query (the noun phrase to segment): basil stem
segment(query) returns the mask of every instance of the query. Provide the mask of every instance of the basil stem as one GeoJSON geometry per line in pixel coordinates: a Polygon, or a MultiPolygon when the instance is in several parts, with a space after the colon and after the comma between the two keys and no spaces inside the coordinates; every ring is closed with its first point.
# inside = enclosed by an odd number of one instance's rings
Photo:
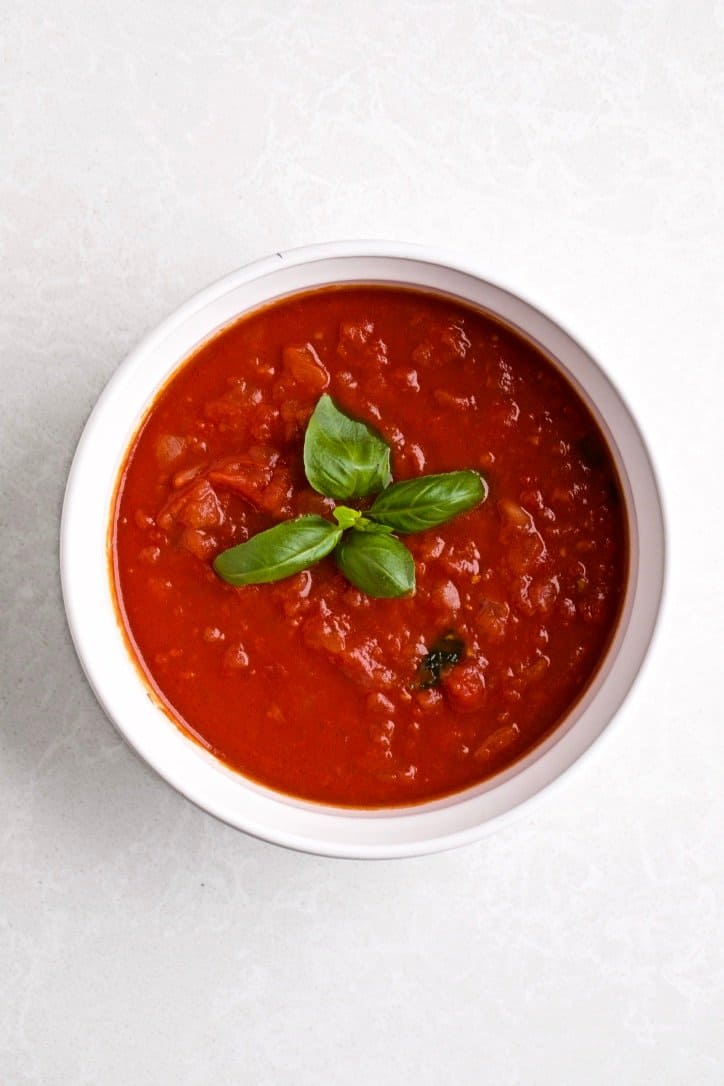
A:
{"type": "Polygon", "coordinates": [[[359,532],[383,534],[393,534],[393,529],[387,525],[373,521],[365,516],[362,516],[354,523],[353,528],[359,532]]]}
{"type": "Polygon", "coordinates": [[[462,470],[448,473],[418,477],[393,484],[380,494],[366,514],[370,518],[391,527],[394,531],[405,534],[423,531],[435,527],[472,508],[486,499],[488,491],[487,485],[477,472],[470,470],[462,470]]]}
{"type": "Polygon", "coordinates": [[[238,586],[274,582],[304,570],[330,553],[340,541],[343,530],[320,516],[311,515],[280,523],[269,529],[253,536],[245,542],[226,550],[217,556],[213,564],[216,573],[228,583],[238,586]]]}
{"type": "Polygon", "coordinates": [[[405,545],[391,535],[375,532],[353,531],[345,535],[335,552],[335,558],[340,569],[348,580],[367,595],[378,598],[390,598],[402,596],[415,590],[415,567],[413,557],[405,545]]]}
{"type": "Polygon", "coordinates": [[[358,499],[378,492],[391,483],[390,448],[380,435],[365,423],[351,418],[338,409],[329,395],[325,394],[320,397],[307,427],[304,444],[304,468],[309,483],[319,494],[341,500],[358,499]]]}

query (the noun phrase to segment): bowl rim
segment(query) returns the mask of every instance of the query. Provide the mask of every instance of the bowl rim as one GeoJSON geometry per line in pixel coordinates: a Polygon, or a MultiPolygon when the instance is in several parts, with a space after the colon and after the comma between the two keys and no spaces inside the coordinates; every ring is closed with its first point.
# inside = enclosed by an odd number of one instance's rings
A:
{"type": "MultiPolygon", "coordinates": [[[[614,719],[642,673],[658,628],[665,594],[667,551],[664,509],[654,463],[637,421],[613,380],[563,325],[519,293],[488,278],[476,264],[439,249],[404,242],[351,240],[303,246],[256,260],[228,274],[193,295],[141,339],[115,370],[86,421],[69,472],[60,524],[60,568],[62,592],[71,637],[87,679],[105,713],[129,746],[173,787],[201,808],[228,824],[258,838],[299,851],[344,858],[392,858],[424,854],[456,847],[484,836],[510,821],[586,759],[605,733],[610,733],[614,719]],[[625,417],[647,485],[652,522],[644,528],[651,546],[646,603],[635,660],[629,660],[629,673],[605,718],[586,742],[578,743],[554,772],[540,773],[541,767],[529,777],[529,787],[501,811],[457,830],[440,818],[439,832],[428,831],[413,837],[398,833],[395,840],[356,841],[336,832],[320,836],[321,821],[369,819],[385,825],[432,816],[461,807],[476,789],[467,789],[440,800],[412,806],[369,810],[312,804],[269,790],[218,762],[176,724],[171,725],[187,746],[193,746],[198,764],[209,760],[246,795],[259,793],[301,816],[311,810],[316,817],[312,831],[272,826],[229,807],[227,791],[195,787],[187,772],[163,762],[122,715],[99,662],[80,585],[83,568],[76,555],[84,524],[83,499],[90,464],[102,423],[132,373],[136,373],[173,335],[229,293],[287,270],[334,260],[349,261],[373,259],[422,265],[468,278],[502,295],[557,333],[598,374],[625,417]]],[[[526,758],[490,780],[479,794],[503,788],[544,760],[575,727],[575,716],[569,729],[563,721],[550,738],[535,748],[531,765],[526,758]]],[[[144,405],[136,404],[127,429],[131,437],[158,389],[194,350],[198,340],[177,356],[161,381],[154,384],[144,405]]],[[[631,596],[628,616],[621,614],[604,662],[613,655],[612,668],[620,655],[621,643],[616,642],[622,626],[626,635],[636,600],[631,596]]],[[[238,316],[289,292],[284,290],[238,310],[238,316]]],[[[149,691],[124,639],[125,652],[147,697],[149,691]]],[[[627,521],[634,515],[633,496],[627,493],[627,521]]],[[[609,422],[584,394],[600,424],[609,422]]],[[[203,339],[228,322],[211,323],[203,339]]],[[[637,590],[641,571],[639,561],[632,593],[637,590]]],[[[435,292],[436,288],[410,282],[411,286],[435,292]]],[[[609,441],[615,443],[611,429],[604,425],[609,441]]],[[[601,677],[599,689],[609,680],[608,672],[601,677]]],[[[564,362],[560,363],[569,380],[573,378],[564,362]]],[[[618,473],[629,466],[621,457],[618,473]]],[[[102,528],[107,531],[107,504],[102,528]]],[[[108,579],[108,601],[114,606],[108,579]]],[[[324,281],[353,282],[354,278],[324,281]]],[[[593,691],[592,705],[600,691],[593,691]]],[[[371,281],[359,275],[356,281],[371,281]]]]}

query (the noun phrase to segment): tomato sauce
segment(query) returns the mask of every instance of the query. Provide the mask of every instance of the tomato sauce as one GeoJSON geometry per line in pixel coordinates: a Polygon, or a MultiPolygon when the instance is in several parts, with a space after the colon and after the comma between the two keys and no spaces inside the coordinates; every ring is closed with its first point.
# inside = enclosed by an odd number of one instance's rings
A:
{"type": "Polygon", "coordinates": [[[113,525],[113,574],[118,607],[131,647],[150,686],[179,725],[235,770],[284,793],[325,803],[373,807],[421,802],[481,782],[520,758],[553,730],[590,681],[615,627],[625,583],[627,547],[620,483],[601,432],[574,389],[534,345],[489,316],[449,299],[402,288],[348,286],[295,295],[243,317],[197,349],[160,392],[135,437],[119,479],[113,525]],[[303,474],[302,447],[306,424],[323,390],[346,412],[374,426],[391,445],[394,480],[470,467],[481,471],[491,488],[487,502],[434,530],[404,537],[416,561],[417,592],[401,599],[371,599],[347,582],[331,559],[276,584],[232,588],[213,572],[217,553],[286,518],[310,512],[330,516],[334,503],[312,491],[303,474]],[[447,642],[463,646],[458,658],[432,686],[423,663],[431,649],[447,642]]]}

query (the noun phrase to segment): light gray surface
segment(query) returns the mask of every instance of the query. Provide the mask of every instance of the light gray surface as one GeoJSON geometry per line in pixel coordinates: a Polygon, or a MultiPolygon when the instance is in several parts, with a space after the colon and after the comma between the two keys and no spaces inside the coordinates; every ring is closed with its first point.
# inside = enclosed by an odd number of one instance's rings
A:
{"type": "Polygon", "coordinates": [[[724,1050],[721,1028],[724,716],[721,694],[722,591],[723,193],[724,9],[722,3],[381,3],[324,4],[316,2],[59,4],[4,4],[2,231],[1,631],[0,1080],[4,1086],[274,1084],[435,1084],[722,1083],[724,1050]],[[107,724],[82,678],[64,624],[57,574],[57,527],[65,475],[84,419],[115,366],[138,337],[198,287],[253,257],[307,241],[388,235],[457,249],[552,313],[602,360],[638,413],[658,461],[670,522],[670,583],[664,620],[648,668],[612,732],[590,761],[516,824],[474,847],[433,858],[378,864],[327,861],[288,853],[246,838],[191,807],[136,761],[107,724]]]}

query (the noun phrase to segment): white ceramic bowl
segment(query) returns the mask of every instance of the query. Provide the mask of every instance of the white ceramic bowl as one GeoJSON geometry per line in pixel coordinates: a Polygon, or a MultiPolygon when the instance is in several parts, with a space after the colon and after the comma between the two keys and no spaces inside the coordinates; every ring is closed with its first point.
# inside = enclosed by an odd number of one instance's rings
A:
{"type": "Polygon", "coordinates": [[[664,568],[664,531],[660,498],[649,455],[631,413],[606,375],[585,351],[553,321],[515,295],[486,281],[465,264],[424,248],[393,243],[353,242],[314,246],[275,255],[233,273],[196,295],[153,331],[122,363],[95,406],[80,440],[67,485],[61,528],[61,576],[69,625],[81,663],[101,705],[131,747],[165,779],[196,804],[230,824],[260,838],[305,851],[341,857],[398,857],[435,851],[469,842],[483,835],[557,779],[583,755],[606,728],[632,686],[650,643],[661,599],[664,568]],[[558,729],[523,759],[485,783],[446,798],[406,808],[359,811],[314,804],[279,794],[235,773],[186,736],[151,699],[128,650],[114,610],[108,559],[108,526],[117,473],[140,418],[170,374],[209,335],[239,315],[280,296],[326,284],[362,281],[408,284],[447,293],[495,313],[542,346],[583,396],[606,436],[623,484],[630,539],[630,566],[627,589],[618,627],[605,659],[588,690],[558,729]]]}

